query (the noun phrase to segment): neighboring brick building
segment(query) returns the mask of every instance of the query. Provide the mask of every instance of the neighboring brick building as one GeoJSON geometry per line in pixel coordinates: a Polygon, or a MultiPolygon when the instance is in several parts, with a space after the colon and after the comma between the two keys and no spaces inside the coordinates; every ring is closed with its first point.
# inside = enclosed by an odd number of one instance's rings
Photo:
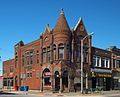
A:
{"type": "Polygon", "coordinates": [[[14,75],[15,75],[14,71],[14,67],[15,63],[14,59],[9,59],[11,60],[4,61],[3,64],[4,64],[3,67],[3,73],[4,77],[3,84],[4,87],[2,88],[9,88],[14,86],[14,75]]]}
{"type": "Polygon", "coordinates": [[[92,73],[92,88],[97,88],[95,87],[99,88],[103,88],[104,90],[108,90],[112,89],[112,76],[111,57],[112,53],[109,51],[98,48],[92,47],[92,56],[91,56],[93,60],[92,61],[91,71],[92,73]]]}
{"type": "MultiPolygon", "coordinates": [[[[109,51],[104,50],[92,47],[91,46],[91,36],[88,35],[84,25],[82,19],[80,18],[74,29],[70,29],[64,14],[63,10],[61,10],[60,16],[54,28],[50,29],[49,25],[47,25],[45,31],[40,37],[40,38],[30,43],[26,44],[25,45],[23,41],[21,41],[15,45],[15,57],[14,59],[3,62],[3,67],[4,83],[4,87],[7,79],[8,82],[10,78],[11,79],[13,84],[11,85],[14,87],[19,87],[25,85],[29,86],[29,89],[33,90],[48,91],[62,91],[67,92],[74,91],[75,88],[79,90],[80,88],[80,71],[81,55],[82,55],[83,58],[83,70],[84,74],[83,83],[84,81],[83,86],[87,88],[96,88],[96,84],[91,84],[96,80],[94,77],[103,77],[103,80],[109,80],[109,83],[111,83],[110,80],[112,76],[111,67],[111,52],[109,51]],[[94,57],[96,57],[97,56],[106,58],[105,65],[110,67],[95,67],[93,66],[94,62],[94,57]],[[100,69],[100,73],[110,71],[108,75],[107,74],[98,76],[95,76],[91,75],[95,72],[96,74],[96,69],[100,69]],[[14,69],[12,75],[13,76],[8,76],[12,73],[9,72],[9,68],[11,64],[11,62],[14,67],[14,69]],[[86,38],[83,42],[83,50],[82,54],[81,53],[81,41],[81,40],[86,37],[86,38]]],[[[105,90],[109,90],[111,87],[106,86],[105,90]]],[[[101,86],[104,84],[100,84],[101,86]]]]}

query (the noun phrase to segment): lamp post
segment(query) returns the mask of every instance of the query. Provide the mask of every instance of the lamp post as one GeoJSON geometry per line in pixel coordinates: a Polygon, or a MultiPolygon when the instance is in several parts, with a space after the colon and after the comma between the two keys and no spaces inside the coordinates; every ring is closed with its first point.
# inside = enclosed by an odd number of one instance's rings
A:
{"type": "Polygon", "coordinates": [[[83,56],[83,52],[84,40],[88,37],[94,34],[93,32],[89,34],[82,38],[84,39],[81,39],[81,93],[83,93],[83,60],[84,62],[83,56]]]}

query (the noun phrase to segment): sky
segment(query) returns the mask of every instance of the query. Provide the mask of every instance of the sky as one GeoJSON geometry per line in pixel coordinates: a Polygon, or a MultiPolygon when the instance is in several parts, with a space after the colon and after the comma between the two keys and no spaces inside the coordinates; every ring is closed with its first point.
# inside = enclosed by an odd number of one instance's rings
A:
{"type": "Polygon", "coordinates": [[[93,46],[105,49],[111,46],[115,45],[120,48],[120,0],[0,0],[0,50],[0,54],[1,58],[0,63],[0,75],[2,74],[1,69],[2,71],[2,62],[9,59],[14,58],[14,45],[20,41],[21,40],[23,40],[25,44],[33,41],[39,38],[41,34],[45,31],[46,24],[49,24],[52,29],[55,25],[60,14],[61,8],[65,9],[64,10],[65,15],[69,24],[70,28],[74,28],[79,19],[79,17],[82,17],[84,23],[87,31],[89,33],[94,32],[94,34],[92,38],[92,44],[93,46]]]}

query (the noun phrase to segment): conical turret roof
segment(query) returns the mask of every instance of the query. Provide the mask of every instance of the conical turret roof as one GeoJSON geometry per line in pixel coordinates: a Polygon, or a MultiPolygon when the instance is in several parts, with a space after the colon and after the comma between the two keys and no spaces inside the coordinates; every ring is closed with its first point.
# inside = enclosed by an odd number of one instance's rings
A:
{"type": "Polygon", "coordinates": [[[55,26],[53,31],[56,32],[63,32],[61,31],[69,32],[70,30],[69,26],[65,17],[63,9],[62,8],[60,15],[60,17],[59,17],[57,22],[55,26]]]}

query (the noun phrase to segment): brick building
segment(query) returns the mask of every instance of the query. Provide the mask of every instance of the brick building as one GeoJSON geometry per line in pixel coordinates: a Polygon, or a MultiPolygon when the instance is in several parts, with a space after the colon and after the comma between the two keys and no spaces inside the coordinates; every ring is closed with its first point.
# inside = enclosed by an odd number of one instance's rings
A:
{"type": "MultiPolygon", "coordinates": [[[[99,80],[106,80],[104,83],[108,82],[109,79],[109,84],[111,83],[110,80],[112,76],[111,65],[111,58],[112,52],[92,47],[91,44],[91,36],[89,36],[86,30],[83,22],[81,18],[79,20],[74,29],[70,29],[70,28],[65,17],[63,10],[61,10],[61,12],[56,24],[54,28],[52,29],[47,25],[43,34],[41,34],[40,38],[34,41],[27,44],[26,43],[25,45],[23,41],[21,41],[14,46],[15,55],[14,59],[3,62],[4,88],[10,83],[14,88],[15,86],[19,87],[25,85],[29,86],[30,91],[31,90],[50,91],[62,91],[67,92],[74,91],[75,88],[79,90],[80,88],[80,78],[81,72],[80,74],[81,64],[81,55],[83,59],[83,70],[84,74],[83,79],[83,85],[86,89],[91,88],[96,88],[97,86],[98,85],[92,83],[96,82],[95,83],[99,80]],[[105,58],[105,64],[103,69],[103,67],[99,67],[96,62],[97,62],[95,58],[97,58],[100,57],[105,58]],[[13,69],[12,73],[8,72],[10,68],[14,68],[13,69]],[[81,41],[84,37],[84,41],[81,45],[81,41]],[[95,76],[92,74],[95,73],[99,75],[95,76]],[[81,52],[81,49],[83,49],[83,52],[81,52]],[[104,75],[100,74],[104,72],[104,75]],[[9,82],[11,82],[12,79],[12,84],[9,82]],[[12,76],[8,75],[12,74],[12,76]]],[[[106,86],[106,90],[110,90],[111,87],[106,86]]],[[[103,86],[103,83],[98,83],[99,85],[103,86]]],[[[101,60],[102,64],[104,63],[101,60]]]]}

